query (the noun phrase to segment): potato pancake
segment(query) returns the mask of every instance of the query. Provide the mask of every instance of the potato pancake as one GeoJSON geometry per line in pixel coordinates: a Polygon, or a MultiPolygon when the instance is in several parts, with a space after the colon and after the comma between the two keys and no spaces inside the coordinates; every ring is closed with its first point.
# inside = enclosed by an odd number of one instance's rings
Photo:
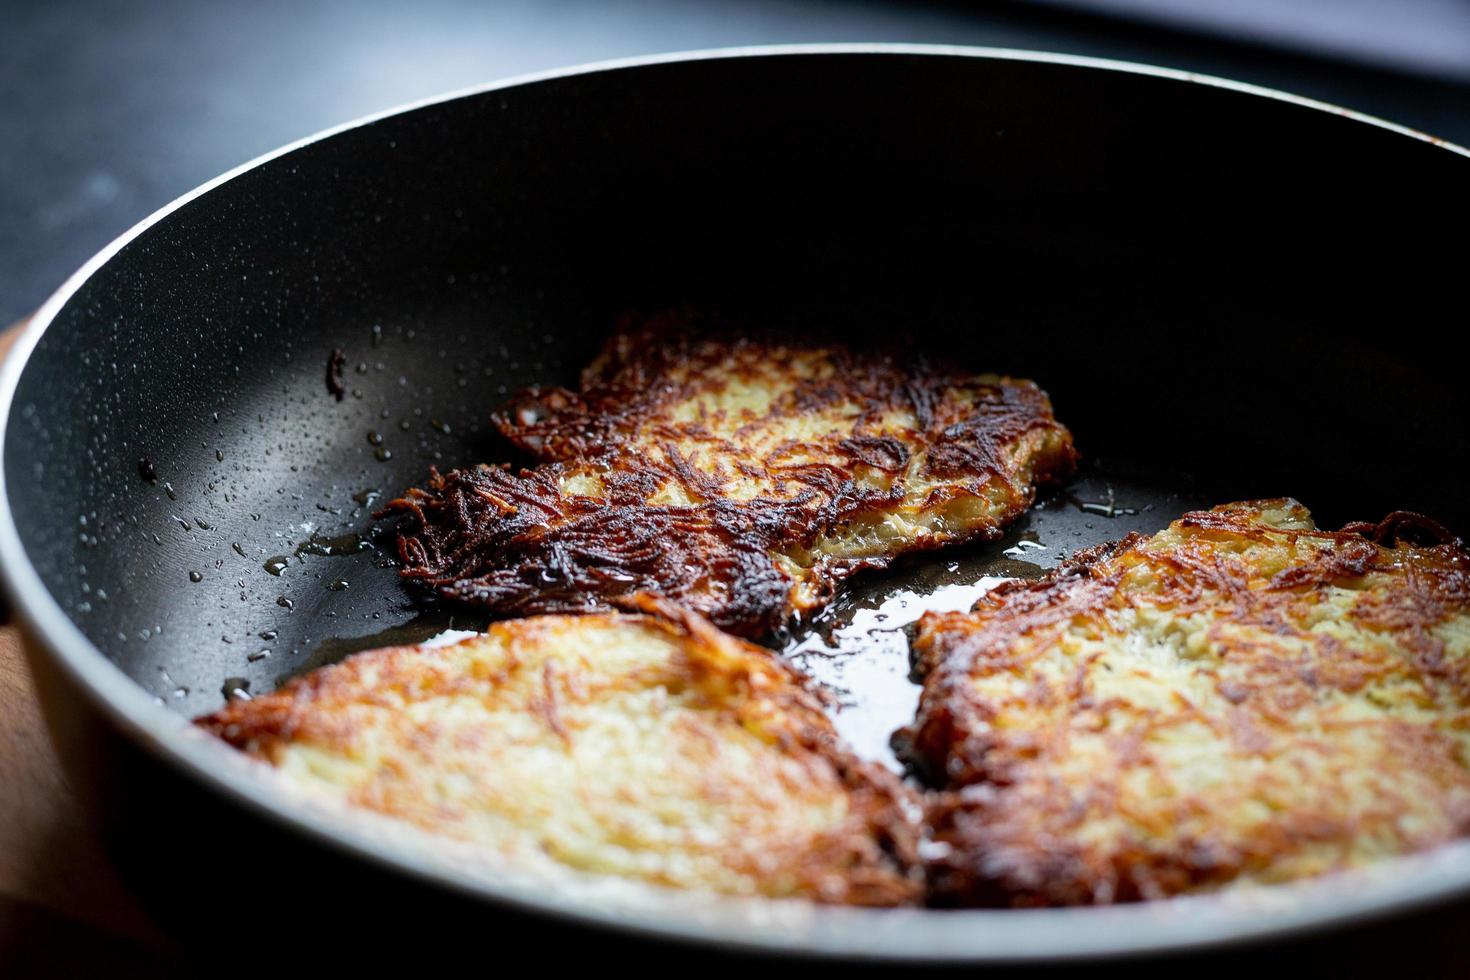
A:
{"type": "Polygon", "coordinates": [[[1428,519],[1400,512],[1381,523],[1323,533],[1295,500],[1237,503],[1186,515],[1163,532],[1091,550],[1038,583],[1010,583],[981,598],[972,612],[927,615],[916,645],[925,688],[915,726],[898,739],[944,791],[929,810],[935,839],[928,869],[933,902],[944,905],[1067,905],[1134,901],[1250,883],[1280,882],[1358,866],[1450,841],[1470,829],[1470,555],[1461,542],[1428,519]]]}
{"type": "Polygon", "coordinates": [[[499,616],[601,609],[618,596],[644,592],[669,598],[739,635],[760,636],[829,601],[839,580],[859,569],[882,567],[900,553],[993,536],[1032,504],[1037,486],[1071,474],[1076,458],[1069,432],[1055,421],[1047,395],[1029,381],[968,373],[917,357],[856,350],[842,344],[697,326],[683,315],[669,315],[618,331],[582,377],[580,389],[531,389],[495,416],[508,439],[540,461],[530,470],[487,465],[440,475],[389,504],[385,512],[409,515],[399,539],[403,575],[499,616]]]}
{"type": "Polygon", "coordinates": [[[616,613],[538,617],[494,625],[485,634],[446,646],[388,648],[365,652],[295,680],[272,694],[232,703],[197,724],[276,768],[293,784],[478,847],[528,870],[554,865],[679,888],[731,894],[866,905],[912,904],[921,894],[916,855],[918,805],[893,775],[856,759],[839,743],[817,699],[780,657],[721,633],[702,619],[644,600],[659,616],[616,613]]]}

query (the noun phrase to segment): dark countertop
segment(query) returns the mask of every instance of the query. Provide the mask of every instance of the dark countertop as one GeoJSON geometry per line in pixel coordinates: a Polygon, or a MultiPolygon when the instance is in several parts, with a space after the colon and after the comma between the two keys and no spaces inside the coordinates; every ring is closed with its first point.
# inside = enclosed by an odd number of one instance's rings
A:
{"type": "MultiPolygon", "coordinates": [[[[414,4],[374,0],[255,0],[245,3],[208,0],[9,0],[0,34],[0,325],[26,315],[89,256],[141,218],[186,190],[256,155],[336,123],[435,93],[522,72],[599,59],[682,49],[760,43],[875,40],[1013,46],[1142,61],[1232,77],[1333,101],[1462,142],[1470,141],[1470,78],[1427,62],[1418,75],[1193,35],[1075,12],[1105,6],[1105,0],[1069,0],[1063,4],[849,0],[737,0],[723,4],[667,0],[432,0],[414,4]]],[[[1222,0],[1198,0],[1195,7],[1231,7],[1222,0]]],[[[1300,31],[1281,33],[1300,48],[1300,31]]]]}

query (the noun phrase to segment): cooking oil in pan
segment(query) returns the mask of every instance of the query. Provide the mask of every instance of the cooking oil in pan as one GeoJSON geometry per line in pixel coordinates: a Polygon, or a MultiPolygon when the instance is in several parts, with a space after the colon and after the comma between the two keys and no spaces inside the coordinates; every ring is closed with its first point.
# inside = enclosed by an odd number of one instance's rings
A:
{"type": "Polygon", "coordinates": [[[847,590],[805,630],[786,639],[781,651],[829,694],[829,714],[839,734],[859,756],[899,771],[903,768],[890,746],[891,733],[913,720],[920,688],[912,677],[910,649],[913,627],[925,612],[967,611],[981,596],[1003,582],[1018,578],[1036,578],[1045,573],[1042,566],[1016,557],[1021,554],[1039,554],[1049,549],[1034,540],[1019,538],[1009,547],[986,546],[902,559],[882,575],[854,579],[847,590]]]}
{"type": "Polygon", "coordinates": [[[875,607],[851,608],[848,621],[825,634],[815,632],[788,644],[783,653],[832,694],[835,704],[831,716],[840,736],[862,757],[900,769],[888,745],[891,733],[914,718],[920,688],[910,680],[909,628],[926,612],[961,611],[969,609],[981,595],[1008,579],[985,575],[975,583],[943,585],[928,595],[898,587],[875,607]]]}

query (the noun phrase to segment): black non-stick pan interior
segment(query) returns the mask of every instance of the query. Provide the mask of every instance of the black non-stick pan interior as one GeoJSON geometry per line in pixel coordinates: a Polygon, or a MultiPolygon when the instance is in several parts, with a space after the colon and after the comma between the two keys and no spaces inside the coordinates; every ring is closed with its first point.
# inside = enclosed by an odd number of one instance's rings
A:
{"type": "Polygon", "coordinates": [[[10,499],[23,540],[47,587],[93,642],[162,703],[190,716],[219,706],[226,685],[258,692],[352,649],[479,620],[426,604],[397,582],[390,528],[376,528],[370,514],[383,500],[440,468],[513,458],[488,425],[489,410],[521,385],[571,381],[619,316],[683,306],[753,324],[836,325],[853,336],[894,336],[979,368],[1033,377],[1049,391],[1087,460],[1075,485],[1052,494],[1001,543],[912,560],[843,601],[845,610],[895,590],[1048,566],[1076,548],[1163,524],[1190,506],[1247,497],[1296,495],[1328,526],[1413,508],[1470,531],[1470,508],[1455,476],[1467,455],[1463,340],[1464,250],[1448,244],[1467,227],[1466,159],[1426,141],[1288,102],[1176,80],[1060,64],[909,55],[827,54],[666,63],[567,77],[432,104],[312,143],[231,179],[144,232],[84,285],[42,338],[19,386],[4,453],[10,499]],[[323,374],[334,347],[345,352],[345,398],[329,395],[323,374]]]}

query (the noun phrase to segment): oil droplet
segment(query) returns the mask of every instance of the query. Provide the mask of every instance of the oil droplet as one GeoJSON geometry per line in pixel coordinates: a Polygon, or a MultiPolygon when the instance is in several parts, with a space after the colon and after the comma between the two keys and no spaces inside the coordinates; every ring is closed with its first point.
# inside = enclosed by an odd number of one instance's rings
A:
{"type": "Polygon", "coordinates": [[[248,679],[239,677],[230,677],[225,680],[222,686],[221,693],[226,700],[252,700],[249,690],[250,683],[248,679]]]}
{"type": "Polygon", "coordinates": [[[352,498],[355,502],[364,507],[369,506],[380,496],[380,492],[374,488],[365,489],[353,494],[352,498]]]}
{"type": "Polygon", "coordinates": [[[283,555],[271,556],[266,560],[263,566],[268,573],[274,576],[279,576],[290,565],[290,557],[283,555]]]}
{"type": "Polygon", "coordinates": [[[436,418],[431,418],[430,423],[431,427],[442,434],[448,435],[451,431],[450,425],[436,418]]]}
{"type": "Polygon", "coordinates": [[[247,661],[251,663],[256,663],[271,656],[271,651],[268,649],[261,649],[247,655],[247,661]]]}
{"type": "Polygon", "coordinates": [[[224,456],[222,450],[216,449],[215,454],[216,460],[219,462],[223,462],[224,456]]]}
{"type": "Polygon", "coordinates": [[[1117,506],[1109,502],[1102,502],[1084,501],[1079,504],[1079,509],[1087,513],[1097,514],[1106,517],[1129,516],[1138,514],[1137,509],[1117,506]]]}
{"type": "Polygon", "coordinates": [[[1122,506],[1117,505],[1114,488],[1109,485],[1106,489],[1106,501],[1084,501],[1069,495],[1073,503],[1083,512],[1113,518],[1120,516],[1133,516],[1139,513],[1137,508],[1122,506]]]}
{"type": "Polygon", "coordinates": [[[164,488],[167,495],[172,501],[177,499],[175,491],[170,482],[164,482],[164,488]]]}
{"type": "Polygon", "coordinates": [[[239,543],[232,543],[231,548],[242,557],[248,557],[239,543]]]}
{"type": "Polygon", "coordinates": [[[330,538],[313,533],[309,540],[297,546],[294,553],[298,557],[305,555],[332,557],[354,554],[375,550],[372,544],[365,540],[357,532],[330,538]]]}
{"type": "Polygon", "coordinates": [[[278,597],[276,601],[278,605],[288,610],[294,609],[294,601],[283,595],[278,597]]]}
{"type": "Polygon", "coordinates": [[[203,575],[197,571],[190,571],[188,576],[191,582],[198,583],[202,581],[203,575]]]}
{"type": "Polygon", "coordinates": [[[348,589],[350,583],[342,579],[338,579],[331,582],[327,585],[327,589],[334,591],[342,591],[348,589]]]}
{"type": "Polygon", "coordinates": [[[273,630],[265,630],[258,633],[259,638],[267,642],[274,641],[278,635],[277,631],[273,630]]]}
{"type": "Polygon", "coordinates": [[[382,445],[384,438],[381,433],[375,430],[370,430],[367,434],[367,440],[371,445],[378,446],[382,445]]]}
{"type": "Polygon", "coordinates": [[[392,456],[392,452],[386,448],[381,447],[376,450],[374,455],[379,461],[384,462],[391,460],[392,456]]]}

